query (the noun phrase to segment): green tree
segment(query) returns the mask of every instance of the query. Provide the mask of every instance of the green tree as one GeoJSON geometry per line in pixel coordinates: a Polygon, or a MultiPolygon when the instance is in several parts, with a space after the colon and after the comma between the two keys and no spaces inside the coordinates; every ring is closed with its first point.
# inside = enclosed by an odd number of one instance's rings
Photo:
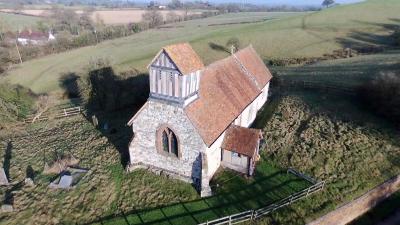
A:
{"type": "Polygon", "coordinates": [[[335,1],[333,0],[325,0],[322,2],[322,6],[328,7],[327,8],[335,3],[335,1]]]}
{"type": "Polygon", "coordinates": [[[238,38],[234,37],[233,37],[229,39],[226,44],[227,49],[230,49],[232,53],[233,50],[233,52],[238,50],[239,48],[240,50],[240,40],[238,38]]]}
{"type": "Polygon", "coordinates": [[[172,0],[168,5],[169,8],[174,9],[179,9],[183,7],[183,3],[179,0],[172,0]]]}

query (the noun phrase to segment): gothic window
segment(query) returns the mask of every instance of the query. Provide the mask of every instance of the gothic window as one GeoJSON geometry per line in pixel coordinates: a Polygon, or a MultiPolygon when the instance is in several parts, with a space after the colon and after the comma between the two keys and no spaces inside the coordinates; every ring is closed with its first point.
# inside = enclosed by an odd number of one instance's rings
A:
{"type": "Polygon", "coordinates": [[[177,137],[173,131],[167,127],[164,126],[159,129],[157,133],[157,144],[158,150],[159,152],[177,157],[179,157],[179,142],[177,137]]]}

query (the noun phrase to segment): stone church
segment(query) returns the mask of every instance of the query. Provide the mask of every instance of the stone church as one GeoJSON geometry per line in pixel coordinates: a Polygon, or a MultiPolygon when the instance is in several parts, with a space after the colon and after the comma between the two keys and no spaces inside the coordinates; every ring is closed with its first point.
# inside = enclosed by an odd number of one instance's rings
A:
{"type": "Polygon", "coordinates": [[[211,195],[209,181],[220,166],[232,169],[248,175],[252,175],[259,157],[259,146],[262,135],[260,130],[248,128],[255,119],[257,112],[267,101],[269,85],[272,75],[252,46],[239,50],[226,58],[205,66],[200,58],[188,43],[182,43],[164,47],[149,64],[150,94],[147,102],[127,124],[132,127],[133,137],[129,145],[130,160],[129,171],[139,168],[145,168],[157,173],[162,173],[181,180],[192,183],[197,187],[202,197],[211,195]]]}

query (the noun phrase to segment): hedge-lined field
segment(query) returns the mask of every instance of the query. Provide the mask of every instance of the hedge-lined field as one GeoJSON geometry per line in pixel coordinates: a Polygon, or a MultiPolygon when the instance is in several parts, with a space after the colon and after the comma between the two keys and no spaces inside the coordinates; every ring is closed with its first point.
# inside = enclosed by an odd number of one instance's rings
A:
{"type": "MultiPolygon", "coordinates": [[[[175,27],[148,30],[125,38],[103,42],[95,46],[86,47],[59,54],[44,57],[26,62],[9,72],[8,78],[11,82],[24,85],[36,92],[46,92],[60,90],[59,79],[64,73],[78,73],[91,60],[98,58],[109,58],[117,69],[135,68],[146,73],[146,66],[162,46],[183,41],[190,42],[206,64],[227,56],[226,52],[214,50],[208,46],[211,42],[223,46],[231,37],[237,37],[243,45],[253,44],[258,53],[265,59],[293,57],[316,57],[346,47],[378,46],[388,44],[386,36],[390,34],[400,19],[400,2],[395,0],[370,0],[361,3],[339,6],[313,13],[296,15],[291,12],[289,17],[283,13],[266,15],[266,19],[277,18],[258,23],[211,26],[204,25],[214,23],[221,17],[213,17],[176,24],[175,27]]],[[[220,16],[233,17],[228,14],[220,16]]]]}

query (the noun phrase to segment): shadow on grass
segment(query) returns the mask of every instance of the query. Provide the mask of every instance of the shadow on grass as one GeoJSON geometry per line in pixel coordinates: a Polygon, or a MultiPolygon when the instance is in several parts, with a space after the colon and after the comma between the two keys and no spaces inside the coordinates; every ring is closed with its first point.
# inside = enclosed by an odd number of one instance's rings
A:
{"type": "Polygon", "coordinates": [[[121,164],[125,167],[129,161],[128,145],[132,135],[130,128],[126,125],[129,120],[147,100],[149,91],[148,74],[140,74],[135,70],[129,71],[116,75],[110,66],[90,71],[86,77],[79,77],[75,74],[67,74],[61,77],[60,82],[60,86],[64,88],[69,97],[79,97],[83,99],[87,111],[86,118],[91,122],[93,122],[96,127],[115,147],[119,151],[121,164]]]}
{"type": "Polygon", "coordinates": [[[384,29],[386,32],[382,34],[378,34],[369,32],[363,32],[355,31],[351,33],[348,37],[344,38],[336,38],[337,42],[343,46],[343,48],[351,48],[356,50],[361,53],[367,54],[379,52],[385,49],[399,47],[397,41],[393,35],[392,36],[393,32],[400,30],[400,20],[393,18],[389,20],[394,23],[379,23],[360,21],[354,21],[362,25],[366,25],[378,27],[384,29]]]}
{"type": "Polygon", "coordinates": [[[96,223],[101,224],[196,224],[215,219],[235,213],[251,209],[256,209],[260,207],[268,205],[303,189],[304,184],[304,180],[300,179],[285,172],[279,171],[259,179],[252,183],[244,187],[240,190],[222,193],[211,197],[185,202],[181,202],[165,206],[142,210],[135,210],[127,212],[122,212],[116,215],[112,215],[100,218],[88,224],[96,223]],[[298,190],[293,188],[299,183],[303,184],[299,186],[298,190]]]}
{"type": "Polygon", "coordinates": [[[6,176],[9,181],[11,181],[10,176],[10,166],[12,155],[12,150],[13,148],[12,141],[8,141],[5,151],[3,164],[3,168],[6,176]]]}
{"type": "Polygon", "coordinates": [[[213,42],[209,42],[208,44],[210,48],[216,51],[225,52],[223,53],[231,54],[230,50],[224,46],[213,42]]]}

